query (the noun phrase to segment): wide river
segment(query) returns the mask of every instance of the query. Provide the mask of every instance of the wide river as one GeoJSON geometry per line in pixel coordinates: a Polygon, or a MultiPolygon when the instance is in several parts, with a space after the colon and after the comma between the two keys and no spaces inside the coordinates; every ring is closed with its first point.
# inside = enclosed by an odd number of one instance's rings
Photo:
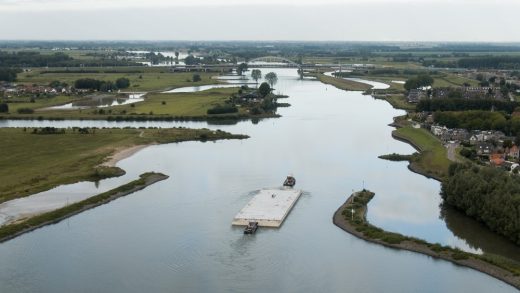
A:
{"type": "Polygon", "coordinates": [[[0,292],[346,292],[517,292],[513,287],[479,272],[419,254],[385,248],[356,238],[332,225],[332,215],[352,191],[365,187],[375,192],[376,196],[369,206],[369,221],[383,228],[476,252],[485,251],[516,258],[520,254],[517,247],[483,229],[478,224],[440,206],[440,183],[409,171],[406,164],[379,160],[378,155],[390,153],[413,153],[413,148],[392,138],[389,124],[394,116],[402,114],[387,103],[356,92],[348,92],[311,80],[298,80],[295,69],[278,69],[277,92],[289,95],[290,108],[280,108],[283,118],[263,120],[256,124],[246,121],[231,125],[208,125],[204,123],[73,121],[0,121],[0,127],[27,126],[177,126],[218,128],[235,133],[249,134],[251,139],[213,142],[193,142],[151,146],[117,164],[128,172],[121,178],[102,181],[98,184],[84,183],[58,188],[48,192],[92,194],[130,180],[147,171],[164,172],[170,178],[126,197],[0,244],[0,292]],[[242,228],[231,227],[231,220],[259,188],[280,186],[287,173],[293,173],[297,180],[297,187],[306,191],[279,230],[260,228],[255,235],[243,235],[242,228]]]}

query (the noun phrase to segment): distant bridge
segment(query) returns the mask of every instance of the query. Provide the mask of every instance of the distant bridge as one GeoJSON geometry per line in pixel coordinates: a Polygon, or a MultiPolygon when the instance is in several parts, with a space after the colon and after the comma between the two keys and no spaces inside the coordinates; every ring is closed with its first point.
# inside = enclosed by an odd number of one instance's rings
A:
{"type": "MultiPolygon", "coordinates": [[[[367,65],[358,64],[360,65],[348,64],[313,64],[309,63],[299,64],[287,58],[276,56],[265,56],[252,59],[246,62],[245,62],[249,67],[260,68],[280,68],[278,67],[294,68],[306,70],[315,70],[319,71],[321,69],[326,70],[335,69],[343,70],[341,69],[350,70],[356,68],[362,68],[367,65]]],[[[202,71],[231,69],[237,68],[238,64],[228,63],[222,63],[220,64],[208,64],[186,65],[171,65],[172,70],[177,71],[189,71],[193,70],[202,71]]]]}

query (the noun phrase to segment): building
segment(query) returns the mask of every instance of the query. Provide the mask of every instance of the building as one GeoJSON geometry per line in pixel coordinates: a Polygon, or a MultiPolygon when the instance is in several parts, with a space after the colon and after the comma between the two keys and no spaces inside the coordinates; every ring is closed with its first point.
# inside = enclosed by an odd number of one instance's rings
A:
{"type": "Polygon", "coordinates": [[[422,99],[426,97],[426,93],[424,90],[418,89],[413,89],[409,91],[409,94],[407,99],[409,103],[417,103],[422,99]]]}

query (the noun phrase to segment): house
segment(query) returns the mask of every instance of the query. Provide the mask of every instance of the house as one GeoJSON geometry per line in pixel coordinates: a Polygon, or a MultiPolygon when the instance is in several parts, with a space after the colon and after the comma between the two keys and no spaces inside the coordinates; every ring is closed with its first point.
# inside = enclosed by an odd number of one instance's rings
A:
{"type": "Polygon", "coordinates": [[[513,145],[508,151],[507,153],[510,158],[517,159],[520,157],[520,149],[515,145],[513,145]]]}
{"type": "Polygon", "coordinates": [[[478,155],[483,156],[489,155],[493,152],[494,148],[492,144],[485,142],[478,142],[476,146],[476,150],[478,155]]]}
{"type": "Polygon", "coordinates": [[[495,153],[490,155],[490,164],[494,166],[501,166],[503,165],[505,161],[505,157],[504,154],[495,153]]]}
{"type": "Polygon", "coordinates": [[[412,89],[410,91],[407,99],[409,103],[417,103],[422,99],[426,97],[426,92],[420,89],[412,89]]]}

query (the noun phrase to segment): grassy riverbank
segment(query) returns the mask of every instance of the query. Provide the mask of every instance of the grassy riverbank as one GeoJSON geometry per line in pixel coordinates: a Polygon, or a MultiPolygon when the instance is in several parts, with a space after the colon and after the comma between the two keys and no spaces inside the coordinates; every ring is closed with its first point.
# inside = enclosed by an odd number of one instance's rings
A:
{"type": "Polygon", "coordinates": [[[36,84],[45,86],[54,81],[58,81],[74,86],[74,82],[79,79],[88,78],[114,82],[119,78],[128,78],[130,82],[130,88],[123,91],[159,91],[181,87],[203,85],[222,83],[220,81],[211,77],[219,74],[214,72],[210,73],[206,72],[170,72],[168,68],[140,67],[106,68],[101,68],[93,67],[85,69],[83,73],[78,69],[55,68],[47,69],[36,69],[32,71],[21,73],[18,78],[18,82],[29,85],[36,84]],[[202,79],[198,82],[192,82],[193,74],[195,73],[199,74],[202,79]]]}
{"type": "Polygon", "coordinates": [[[368,90],[372,88],[369,84],[361,83],[344,79],[327,76],[323,74],[314,75],[323,83],[332,85],[339,89],[351,91],[364,91],[368,90]]]}
{"type": "Polygon", "coordinates": [[[408,102],[405,95],[403,94],[386,94],[380,95],[376,94],[373,98],[380,99],[384,100],[391,104],[393,108],[398,109],[409,111],[415,111],[416,107],[415,105],[408,102]]]}
{"type": "Polygon", "coordinates": [[[419,155],[412,156],[410,162],[410,168],[411,170],[420,174],[440,180],[447,176],[449,166],[451,163],[447,157],[447,150],[438,139],[425,129],[408,126],[400,127],[392,132],[392,136],[396,139],[403,141],[410,144],[419,151],[419,155]]]}
{"type": "Polygon", "coordinates": [[[240,89],[237,86],[232,88],[216,88],[198,92],[180,93],[148,93],[143,101],[131,104],[99,108],[60,110],[36,109],[34,113],[26,114],[21,114],[11,111],[7,114],[0,115],[0,118],[7,119],[84,120],[134,121],[167,121],[190,120],[195,121],[218,120],[233,120],[253,118],[278,117],[274,112],[267,112],[254,115],[250,113],[251,107],[255,106],[254,103],[249,106],[238,106],[236,113],[208,114],[208,111],[218,105],[224,105],[230,102],[233,96],[238,94],[240,89]]]}
{"type": "Polygon", "coordinates": [[[57,223],[64,219],[72,216],[87,210],[109,202],[137,191],[143,189],[148,186],[159,181],[167,179],[168,176],[158,173],[143,173],[139,179],[135,180],[111,190],[78,202],[53,211],[31,217],[25,221],[0,227],[0,243],[8,240],[46,225],[57,223]]]}
{"type": "Polygon", "coordinates": [[[122,149],[137,145],[145,145],[157,143],[166,143],[196,140],[239,139],[247,137],[220,131],[212,131],[205,129],[188,129],[182,128],[160,129],[88,129],[88,133],[80,133],[79,129],[66,129],[64,133],[48,134],[33,134],[34,129],[10,128],[0,128],[0,152],[5,155],[0,157],[0,183],[0,203],[12,199],[25,196],[46,190],[62,184],[68,184],[85,180],[95,181],[100,179],[125,174],[120,168],[99,167],[109,156],[122,149]]]}
{"type": "Polygon", "coordinates": [[[520,264],[494,255],[480,255],[469,253],[447,246],[443,246],[439,244],[432,244],[420,239],[405,236],[398,233],[388,232],[372,225],[366,220],[367,208],[368,204],[375,194],[366,190],[352,194],[347,200],[335,213],[333,217],[334,224],[352,235],[370,242],[393,248],[402,249],[420,253],[436,258],[447,260],[460,265],[472,268],[492,276],[520,289],[520,264]]]}

